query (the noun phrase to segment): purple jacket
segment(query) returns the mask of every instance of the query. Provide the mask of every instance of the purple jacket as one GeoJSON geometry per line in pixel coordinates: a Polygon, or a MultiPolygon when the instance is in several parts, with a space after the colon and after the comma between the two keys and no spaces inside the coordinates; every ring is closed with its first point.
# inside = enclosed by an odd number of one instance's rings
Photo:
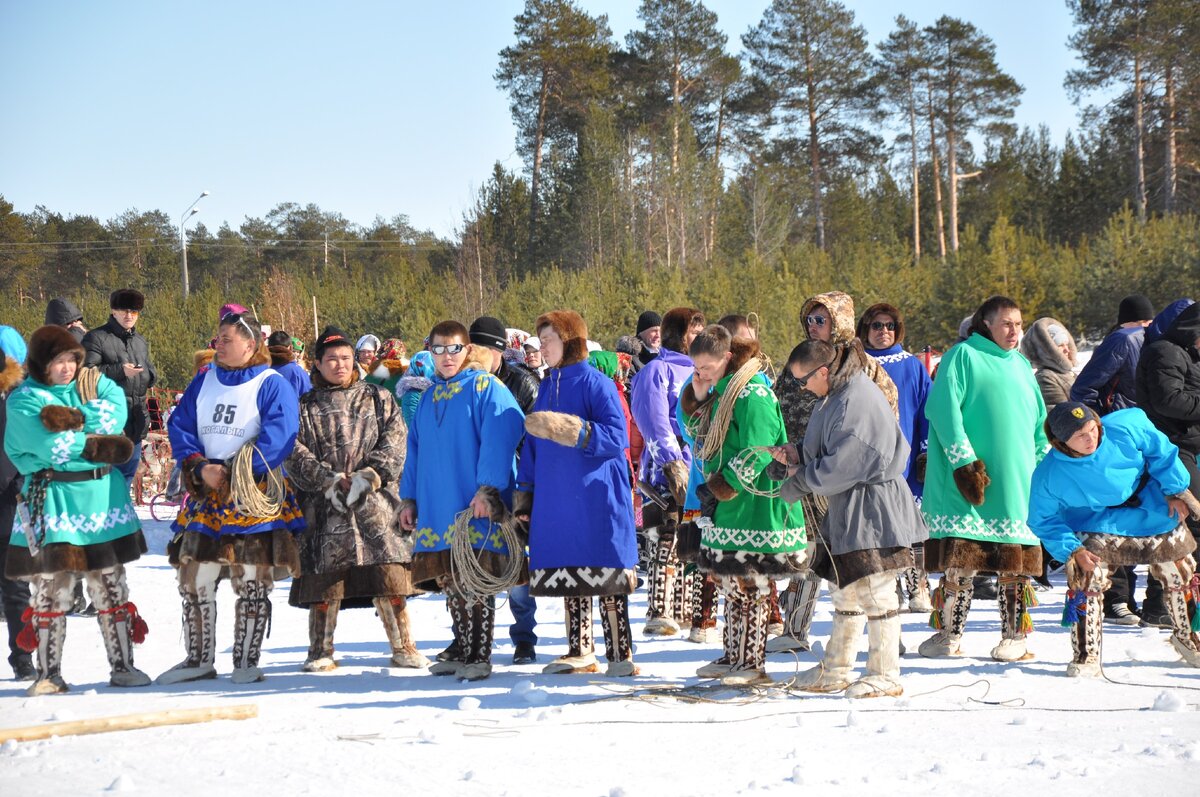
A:
{"type": "Polygon", "coordinates": [[[640,462],[640,478],[656,486],[665,486],[666,482],[661,467],[668,462],[682,459],[690,469],[691,450],[681,442],[681,431],[678,424],[676,410],[681,389],[693,373],[693,363],[689,357],[664,348],[658,356],[640,370],[632,379],[630,408],[635,422],[645,441],[645,445],[640,462]]]}

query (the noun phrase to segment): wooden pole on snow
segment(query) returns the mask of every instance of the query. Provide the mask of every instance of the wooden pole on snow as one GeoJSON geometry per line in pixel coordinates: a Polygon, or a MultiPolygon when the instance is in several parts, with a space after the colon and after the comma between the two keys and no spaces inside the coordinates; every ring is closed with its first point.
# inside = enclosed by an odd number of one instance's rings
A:
{"type": "Polygon", "coordinates": [[[55,736],[84,735],[171,725],[194,724],[219,720],[240,720],[256,718],[258,714],[257,704],[241,704],[225,707],[190,709],[177,709],[53,723],[0,730],[0,743],[8,741],[29,741],[45,739],[55,736]]]}

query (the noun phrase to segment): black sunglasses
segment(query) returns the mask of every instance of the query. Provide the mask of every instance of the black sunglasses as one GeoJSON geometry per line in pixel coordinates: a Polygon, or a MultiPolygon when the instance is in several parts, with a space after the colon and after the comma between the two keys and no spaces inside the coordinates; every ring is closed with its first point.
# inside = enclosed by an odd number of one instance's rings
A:
{"type": "Polygon", "coordinates": [[[893,321],[885,322],[874,321],[870,323],[870,329],[877,332],[885,329],[889,331],[895,331],[897,327],[897,323],[893,321]]]}
{"type": "Polygon", "coordinates": [[[832,360],[831,362],[820,365],[813,369],[797,380],[799,387],[802,389],[806,388],[808,382],[813,375],[822,368],[826,368],[832,365],[832,360]]]}
{"type": "Polygon", "coordinates": [[[455,355],[461,352],[465,348],[465,344],[454,344],[444,345],[440,344],[431,346],[430,350],[432,354],[440,356],[445,355],[455,355]]]}

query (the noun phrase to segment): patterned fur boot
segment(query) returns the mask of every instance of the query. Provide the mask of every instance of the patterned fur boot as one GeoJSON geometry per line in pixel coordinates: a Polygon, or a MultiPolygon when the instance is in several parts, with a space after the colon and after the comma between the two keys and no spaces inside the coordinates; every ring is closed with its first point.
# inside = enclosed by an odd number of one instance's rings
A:
{"type": "Polygon", "coordinates": [[[668,521],[661,526],[648,531],[655,546],[655,554],[648,571],[647,619],[642,632],[648,636],[673,636],[680,632],[680,625],[671,614],[671,605],[675,599],[675,584],[680,564],[675,552],[675,527],[673,521],[668,521]]]}
{"type": "Polygon", "coordinates": [[[1001,619],[1002,637],[1000,644],[991,650],[991,656],[995,661],[1010,662],[1032,659],[1034,655],[1028,651],[1026,637],[1028,632],[1032,630],[1032,623],[1028,615],[1027,595],[1031,594],[1030,579],[1018,575],[1001,574],[998,581],[998,600],[1001,619]]]}
{"type": "Polygon", "coordinates": [[[715,583],[712,578],[698,571],[692,591],[693,608],[691,629],[688,638],[689,642],[700,644],[713,644],[721,639],[717,628],[716,612],[717,604],[717,591],[715,583]]]}
{"type": "Polygon", "coordinates": [[[215,632],[217,609],[215,597],[216,582],[221,566],[213,563],[188,566],[196,571],[190,575],[181,571],[179,590],[182,600],[182,616],[186,659],[157,677],[155,684],[164,685],[215,678],[215,632]]]}
{"type": "Polygon", "coordinates": [[[794,578],[781,598],[781,607],[784,613],[784,633],[768,641],[767,652],[809,651],[811,646],[808,637],[820,591],[821,580],[809,571],[802,576],[794,578]]]}
{"type": "Polygon", "coordinates": [[[338,666],[334,658],[334,637],[341,601],[331,601],[309,605],[309,627],[310,649],[301,669],[306,672],[324,672],[333,670],[338,666]]]}
{"type": "Polygon", "coordinates": [[[470,605],[470,617],[468,633],[465,638],[467,642],[467,658],[457,676],[465,680],[470,681],[483,680],[490,676],[492,669],[490,661],[494,632],[494,596],[475,598],[470,605]]]}
{"type": "Polygon", "coordinates": [[[1078,569],[1072,559],[1067,566],[1068,586],[1066,616],[1073,612],[1077,617],[1071,630],[1072,660],[1067,667],[1067,676],[1072,677],[1097,677],[1101,675],[1101,665],[1104,593],[1111,585],[1108,576],[1108,566],[1102,562],[1089,575],[1078,569]]]}
{"type": "Polygon", "coordinates": [[[19,639],[25,649],[32,649],[34,661],[37,671],[37,679],[25,690],[28,696],[64,693],[70,689],[61,676],[61,663],[66,627],[66,614],[73,604],[74,577],[67,573],[60,573],[50,576],[39,576],[31,579],[31,597],[30,606],[21,617],[27,623],[19,639]]]}
{"type": "Polygon", "coordinates": [[[565,614],[568,651],[566,655],[558,657],[546,665],[543,670],[543,674],[558,674],[591,673],[599,671],[595,653],[593,635],[592,597],[565,597],[565,614]]]}
{"type": "Polygon", "coordinates": [[[269,632],[272,607],[269,597],[273,584],[270,580],[254,578],[257,568],[245,567],[245,574],[240,577],[236,569],[231,580],[238,598],[235,604],[235,621],[233,653],[234,670],[230,679],[236,684],[245,684],[264,680],[265,675],[258,666],[263,643],[269,632]]]}
{"type": "Polygon", "coordinates": [[[130,600],[123,566],[119,564],[111,568],[97,571],[89,571],[86,576],[89,595],[97,611],[97,617],[110,666],[110,685],[118,687],[137,687],[149,685],[151,681],[148,675],[133,666],[133,643],[143,641],[147,629],[145,621],[139,616],[135,605],[130,600]]]}
{"type": "Polygon", "coordinates": [[[944,575],[936,597],[930,623],[939,631],[919,645],[919,654],[926,658],[943,658],[961,655],[961,641],[972,600],[974,571],[948,569],[944,575]]]}
{"type": "Polygon", "coordinates": [[[471,622],[471,611],[469,603],[464,596],[457,594],[447,594],[447,604],[450,611],[453,626],[454,644],[462,644],[460,651],[462,659],[440,659],[431,665],[429,669],[431,674],[441,676],[449,675],[457,676],[465,665],[466,651],[466,642],[469,638],[471,622]]]}
{"type": "Polygon", "coordinates": [[[392,598],[378,596],[373,601],[388,638],[392,653],[391,658],[391,666],[403,668],[423,668],[430,664],[429,660],[418,651],[410,633],[411,626],[407,609],[407,600],[403,595],[392,598]]]}
{"type": "Polygon", "coordinates": [[[731,579],[725,591],[727,602],[732,603],[740,616],[735,635],[731,635],[732,648],[727,653],[731,665],[729,671],[720,676],[723,684],[735,686],[759,686],[770,685],[775,683],[765,671],[766,649],[766,629],[769,612],[769,587],[764,576],[750,576],[739,579],[731,579]]]}
{"type": "Polygon", "coordinates": [[[606,647],[606,657],[608,661],[606,675],[610,677],[626,677],[638,675],[639,671],[633,661],[633,647],[628,608],[628,597],[624,595],[603,596],[600,600],[602,625],[606,647]]]}
{"type": "Polygon", "coordinates": [[[1171,638],[1172,646],[1188,665],[1200,668],[1200,634],[1193,630],[1189,612],[1189,602],[1194,605],[1200,585],[1195,582],[1195,563],[1190,555],[1177,562],[1151,565],[1151,572],[1162,582],[1167,610],[1172,622],[1173,631],[1171,638]]]}

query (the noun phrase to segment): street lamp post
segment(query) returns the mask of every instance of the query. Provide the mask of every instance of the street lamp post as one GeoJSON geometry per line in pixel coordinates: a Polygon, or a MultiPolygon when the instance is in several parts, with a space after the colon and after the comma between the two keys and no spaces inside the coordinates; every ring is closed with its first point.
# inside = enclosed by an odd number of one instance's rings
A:
{"type": "Polygon", "coordinates": [[[196,205],[205,197],[209,195],[210,191],[203,191],[181,216],[179,224],[182,258],[182,285],[183,299],[187,299],[190,292],[187,259],[187,243],[185,227],[186,222],[199,211],[196,205]]]}

